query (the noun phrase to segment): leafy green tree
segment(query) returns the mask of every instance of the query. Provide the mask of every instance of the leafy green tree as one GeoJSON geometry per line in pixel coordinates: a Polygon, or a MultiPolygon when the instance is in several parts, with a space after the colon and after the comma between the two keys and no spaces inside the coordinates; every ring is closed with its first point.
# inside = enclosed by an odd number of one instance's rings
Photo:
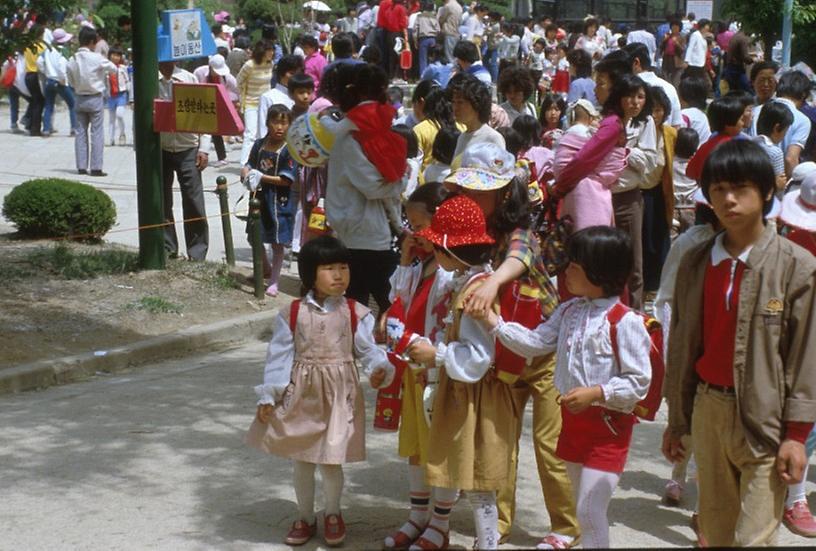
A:
{"type": "MultiPolygon", "coordinates": [[[[776,41],[781,39],[783,18],[784,0],[725,0],[722,7],[722,13],[724,17],[730,17],[740,22],[744,31],[750,34],[756,34],[762,38],[764,45],[766,59],[770,59],[772,49],[776,41]]],[[[812,25],[816,19],[816,0],[794,0],[793,14],[794,32],[798,40],[803,39],[813,45],[812,34],[812,25]]],[[[811,48],[808,53],[812,60],[814,54],[811,48]]]]}
{"type": "Polygon", "coordinates": [[[21,7],[23,3],[19,0],[0,0],[0,16],[4,18],[0,23],[0,56],[3,58],[16,52],[22,51],[30,46],[33,42],[33,37],[27,32],[22,20],[24,12],[39,14],[49,16],[57,12],[63,12],[68,13],[77,7],[81,0],[28,0],[26,11],[21,7]],[[19,15],[19,19],[15,19],[15,15],[19,15]]]}

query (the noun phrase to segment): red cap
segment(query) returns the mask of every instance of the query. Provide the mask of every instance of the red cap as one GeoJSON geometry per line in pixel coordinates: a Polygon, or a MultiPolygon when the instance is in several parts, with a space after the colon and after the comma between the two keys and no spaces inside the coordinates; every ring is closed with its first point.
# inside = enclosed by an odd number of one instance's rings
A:
{"type": "Polygon", "coordinates": [[[471,245],[482,244],[491,245],[496,242],[491,236],[487,234],[485,218],[481,209],[475,201],[463,195],[458,195],[443,202],[437,209],[434,215],[430,226],[416,233],[415,236],[425,238],[432,243],[447,249],[464,245],[471,245]]]}

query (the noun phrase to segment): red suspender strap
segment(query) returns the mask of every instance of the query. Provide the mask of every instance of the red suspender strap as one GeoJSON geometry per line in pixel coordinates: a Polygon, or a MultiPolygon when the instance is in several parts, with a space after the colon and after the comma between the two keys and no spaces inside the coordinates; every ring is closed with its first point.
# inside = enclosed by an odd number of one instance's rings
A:
{"type": "Polygon", "coordinates": [[[356,301],[351,298],[347,298],[347,302],[350,313],[350,317],[352,333],[352,339],[356,333],[358,321],[356,310],[356,301]]]}
{"type": "Polygon", "coordinates": [[[298,299],[292,302],[290,306],[290,319],[289,321],[290,329],[294,337],[296,327],[298,314],[301,301],[302,300],[298,299]]]}
{"type": "Polygon", "coordinates": [[[610,325],[610,338],[613,351],[616,361],[620,362],[618,355],[617,332],[617,325],[628,311],[627,307],[620,303],[616,303],[607,313],[607,319],[610,325]]]}

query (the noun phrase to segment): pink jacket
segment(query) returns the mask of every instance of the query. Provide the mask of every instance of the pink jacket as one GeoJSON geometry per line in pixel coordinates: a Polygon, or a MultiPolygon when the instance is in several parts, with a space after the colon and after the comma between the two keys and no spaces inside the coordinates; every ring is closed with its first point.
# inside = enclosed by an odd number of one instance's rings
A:
{"type": "MultiPolygon", "coordinates": [[[[605,156],[598,161],[592,169],[580,179],[576,187],[564,197],[561,206],[561,217],[570,216],[573,222],[573,231],[596,225],[614,225],[611,189],[626,166],[628,152],[624,147],[614,146],[605,156]]],[[[585,138],[572,134],[565,134],[557,146],[553,167],[556,182],[567,167],[575,160],[580,150],[594,138],[585,138]]]]}

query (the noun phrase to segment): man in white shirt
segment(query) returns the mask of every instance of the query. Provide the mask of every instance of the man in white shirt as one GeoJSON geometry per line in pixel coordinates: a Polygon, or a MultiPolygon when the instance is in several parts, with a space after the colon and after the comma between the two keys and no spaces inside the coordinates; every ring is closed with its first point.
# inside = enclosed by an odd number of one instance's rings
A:
{"type": "Polygon", "coordinates": [[[681,107],[678,93],[672,84],[656,75],[653,71],[651,62],[652,58],[645,44],[638,42],[628,44],[623,50],[629,55],[632,62],[632,70],[635,75],[639,77],[650,86],[657,86],[663,89],[671,103],[671,112],[667,120],[670,125],[679,129],[682,125],[681,107]]]}
{"type": "Polygon", "coordinates": [[[638,20],[635,25],[635,30],[631,31],[627,36],[627,45],[635,43],[642,43],[647,47],[650,58],[650,66],[655,60],[655,56],[657,48],[655,36],[646,30],[646,22],[642,20],[638,20]]]}
{"type": "Polygon", "coordinates": [[[106,90],[108,76],[117,71],[116,65],[92,50],[97,40],[97,33],[95,29],[85,26],[80,29],[79,36],[80,47],[68,63],[67,72],[68,83],[74,90],[76,94],[75,108],[78,128],[75,140],[75,157],[78,173],[101,177],[107,175],[103,170],[104,130],[104,101],[103,97],[106,90]],[[90,130],[90,149],[89,146],[89,128],[90,130]]]}
{"type": "Polygon", "coordinates": [[[710,79],[705,69],[706,56],[708,48],[707,42],[705,37],[710,31],[710,21],[702,18],[699,22],[696,30],[692,32],[689,38],[685,56],[686,70],[684,74],[699,76],[710,79]]]}
{"type": "MultiPolygon", "coordinates": [[[[164,221],[168,224],[164,229],[165,239],[165,249],[171,258],[178,257],[178,246],[173,209],[173,182],[177,174],[182,197],[183,219],[192,221],[183,223],[188,259],[199,261],[205,260],[208,249],[209,235],[201,173],[207,167],[210,138],[207,134],[200,135],[192,133],[173,132],[161,134],[164,221]]],[[[158,96],[162,99],[172,99],[173,83],[198,83],[197,78],[191,73],[177,67],[173,61],[164,61],[159,63],[159,83],[158,96]]]]}

